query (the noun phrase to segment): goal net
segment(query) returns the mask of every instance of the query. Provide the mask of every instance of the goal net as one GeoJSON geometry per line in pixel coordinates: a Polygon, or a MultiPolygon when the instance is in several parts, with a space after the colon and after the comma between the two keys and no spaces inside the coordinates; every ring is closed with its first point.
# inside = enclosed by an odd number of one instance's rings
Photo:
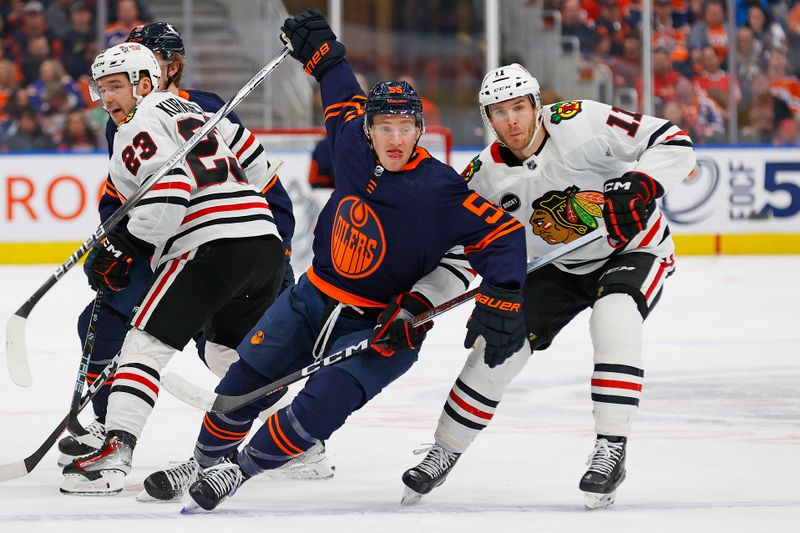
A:
{"type": "MultiPolygon", "coordinates": [[[[270,161],[282,160],[278,174],[292,201],[296,225],[292,245],[292,265],[298,277],[311,264],[313,230],[318,215],[331,193],[330,189],[312,189],[308,180],[312,152],[317,143],[324,137],[324,129],[318,129],[288,129],[254,130],[256,136],[262,144],[270,161]]],[[[430,152],[432,156],[448,164],[451,164],[452,140],[450,129],[441,127],[429,126],[418,144],[430,152]]]]}

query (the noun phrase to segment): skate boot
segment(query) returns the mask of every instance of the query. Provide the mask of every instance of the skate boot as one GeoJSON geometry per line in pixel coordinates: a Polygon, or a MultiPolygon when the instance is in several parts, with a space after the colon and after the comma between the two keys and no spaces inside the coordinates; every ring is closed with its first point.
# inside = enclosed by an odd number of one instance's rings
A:
{"type": "Polygon", "coordinates": [[[61,453],[57,461],[58,466],[62,468],[73,461],[75,458],[90,454],[101,447],[106,435],[105,425],[98,420],[94,420],[90,425],[85,428],[88,432],[88,434],[79,438],[69,435],[61,439],[58,443],[58,448],[61,453]]]}
{"type": "Polygon", "coordinates": [[[239,465],[226,459],[222,462],[203,471],[198,480],[193,483],[189,489],[190,500],[181,513],[189,513],[196,512],[201,508],[207,511],[213,510],[228,497],[233,495],[245,480],[239,465]]]}
{"type": "Polygon", "coordinates": [[[335,466],[331,465],[326,455],[325,443],[320,441],[303,453],[295,457],[277,469],[264,471],[263,476],[272,479],[313,480],[318,480],[330,479],[334,476],[335,466]]]}
{"type": "Polygon", "coordinates": [[[461,454],[448,451],[438,444],[434,444],[427,448],[419,449],[414,451],[415,456],[428,451],[426,456],[420,464],[406,471],[402,476],[402,480],[405,485],[404,493],[401,500],[401,505],[407,506],[416,503],[423,496],[442,484],[457,461],[461,454]]]}
{"type": "Polygon", "coordinates": [[[124,478],[130,471],[133,451],[136,444],[136,438],[128,432],[114,430],[108,433],[100,449],[86,456],[77,458],[63,468],[64,479],[60,491],[65,494],[88,495],[98,495],[115,494],[121,492],[124,487],[124,478]]]}
{"type": "Polygon", "coordinates": [[[585,506],[588,510],[603,509],[613,504],[615,500],[617,487],[623,482],[626,476],[625,464],[626,450],[626,437],[615,437],[598,435],[592,452],[587,461],[589,468],[580,480],[579,489],[584,492],[584,500],[585,506]]]}
{"type": "Polygon", "coordinates": [[[144,489],[137,495],[136,500],[140,502],[161,501],[167,502],[181,499],[191,484],[197,481],[201,468],[193,457],[186,461],[170,463],[168,468],[154,472],[147,477],[144,482],[144,489]]]}

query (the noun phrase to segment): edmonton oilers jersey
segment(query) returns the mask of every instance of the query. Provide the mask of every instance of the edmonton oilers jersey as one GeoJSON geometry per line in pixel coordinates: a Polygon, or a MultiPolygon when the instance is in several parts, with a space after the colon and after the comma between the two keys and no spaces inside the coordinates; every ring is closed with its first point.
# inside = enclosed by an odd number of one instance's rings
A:
{"type": "Polygon", "coordinates": [[[427,151],[419,146],[401,172],[390,172],[380,166],[363,130],[365,96],[346,61],[341,61],[322,77],[321,88],[327,135],[331,145],[336,188],[319,215],[313,246],[314,258],[307,275],[314,285],[329,296],[347,304],[365,307],[383,307],[391,296],[410,290],[419,279],[433,271],[448,251],[460,245],[471,265],[488,283],[512,289],[521,288],[525,275],[525,244],[522,224],[495,205],[470,190],[455,170],[430,156],[427,151]]]}

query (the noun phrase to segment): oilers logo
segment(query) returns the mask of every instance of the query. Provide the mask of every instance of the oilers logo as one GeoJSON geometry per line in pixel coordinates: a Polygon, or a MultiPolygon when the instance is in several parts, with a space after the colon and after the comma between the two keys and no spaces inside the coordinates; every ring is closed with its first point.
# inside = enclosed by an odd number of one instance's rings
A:
{"type": "Polygon", "coordinates": [[[355,279],[367,276],[376,270],[383,260],[386,249],[385,237],[381,223],[372,208],[356,196],[347,196],[340,201],[334,220],[333,230],[331,242],[331,255],[333,266],[339,274],[347,278],[355,279]]]}

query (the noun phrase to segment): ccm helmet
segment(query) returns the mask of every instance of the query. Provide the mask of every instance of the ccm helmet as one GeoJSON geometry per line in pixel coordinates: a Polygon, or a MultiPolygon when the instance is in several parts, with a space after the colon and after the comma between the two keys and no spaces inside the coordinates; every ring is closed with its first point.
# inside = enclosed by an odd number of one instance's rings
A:
{"type": "Polygon", "coordinates": [[[92,81],[90,85],[93,101],[100,100],[100,94],[96,84],[99,79],[106,76],[125,72],[133,86],[133,93],[137,103],[141,101],[141,96],[136,95],[136,89],[142,72],[146,73],[151,79],[154,88],[158,88],[161,75],[161,69],[152,51],[138,43],[125,43],[116,45],[101,52],[95,59],[92,65],[92,81]]]}
{"type": "Polygon", "coordinates": [[[489,120],[489,105],[523,96],[528,96],[538,114],[537,123],[533,138],[541,122],[541,114],[540,87],[538,82],[521,64],[513,63],[493,70],[486,74],[482,82],[479,95],[480,111],[484,122],[497,137],[496,133],[489,120]]]}

